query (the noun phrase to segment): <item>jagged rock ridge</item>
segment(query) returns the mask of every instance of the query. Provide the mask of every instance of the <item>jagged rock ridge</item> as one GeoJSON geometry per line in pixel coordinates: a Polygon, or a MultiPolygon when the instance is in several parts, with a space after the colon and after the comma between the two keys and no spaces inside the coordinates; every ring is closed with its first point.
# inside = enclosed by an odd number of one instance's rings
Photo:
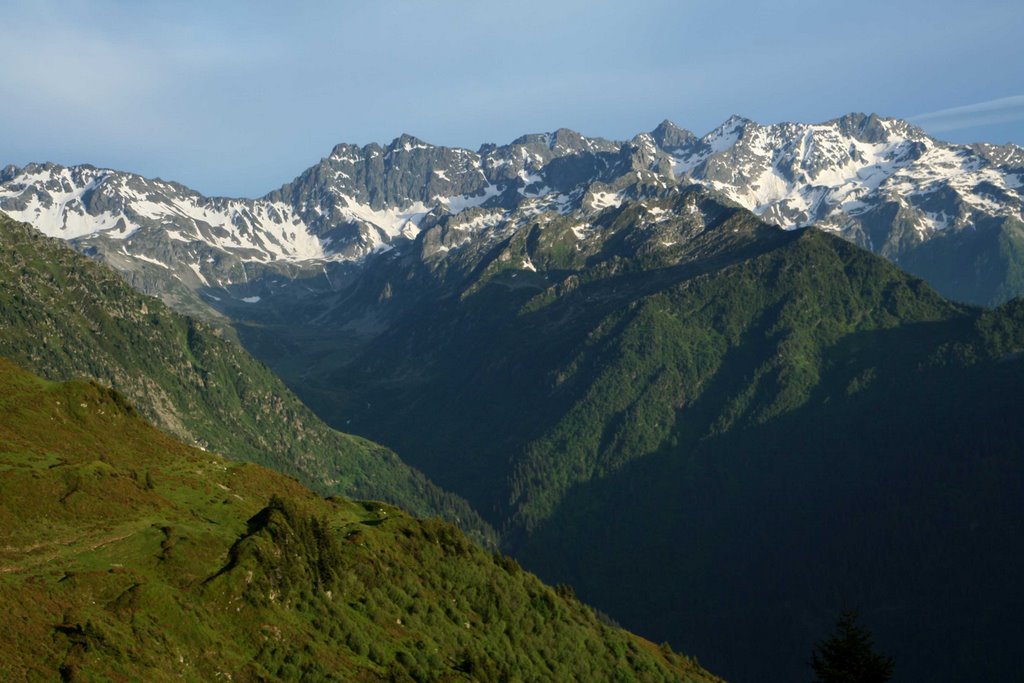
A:
{"type": "Polygon", "coordinates": [[[261,289],[282,275],[287,279],[327,275],[306,286],[334,289],[339,277],[375,253],[408,247],[422,231],[453,215],[462,215],[459,240],[445,245],[450,249],[513,221],[545,212],[586,213],[622,203],[624,188],[643,182],[658,187],[694,183],[705,185],[785,229],[817,224],[925,276],[947,296],[991,304],[1021,293],[1013,282],[1022,259],[1024,150],[1016,146],[954,145],[938,141],[904,121],[853,113],[821,124],[759,124],[735,115],[702,138],[667,121],[625,143],[593,138],[568,130],[522,136],[506,146],[484,145],[478,151],[434,146],[405,134],[385,146],[341,144],[293,181],[259,199],[208,198],[181,185],[111,170],[40,163],[0,171],[0,209],[113,264],[141,290],[182,301],[202,291],[205,303],[214,305],[224,295],[235,302],[258,303],[261,289]],[[992,257],[1006,272],[993,283],[977,283],[975,261],[992,257]],[[946,264],[950,250],[958,254],[953,265],[946,264]]]}

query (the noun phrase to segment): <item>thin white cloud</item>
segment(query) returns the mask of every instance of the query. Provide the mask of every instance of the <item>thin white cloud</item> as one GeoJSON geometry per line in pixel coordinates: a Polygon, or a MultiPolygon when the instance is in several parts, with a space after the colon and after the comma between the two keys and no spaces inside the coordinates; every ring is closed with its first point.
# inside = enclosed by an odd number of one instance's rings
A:
{"type": "Polygon", "coordinates": [[[910,121],[931,132],[946,132],[979,126],[1020,121],[1024,121],[1024,95],[1016,95],[922,114],[910,117],[910,121]]]}

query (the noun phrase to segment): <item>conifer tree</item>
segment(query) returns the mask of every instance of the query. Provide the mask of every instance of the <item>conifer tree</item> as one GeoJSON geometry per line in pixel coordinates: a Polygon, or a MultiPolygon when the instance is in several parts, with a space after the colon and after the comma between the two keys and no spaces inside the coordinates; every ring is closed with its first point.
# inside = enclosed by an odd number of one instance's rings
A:
{"type": "Polygon", "coordinates": [[[837,621],[835,633],[817,644],[812,655],[811,666],[816,674],[815,683],[885,683],[890,680],[895,665],[892,657],[875,652],[872,638],[868,630],[858,623],[858,613],[854,610],[844,610],[837,621]]]}

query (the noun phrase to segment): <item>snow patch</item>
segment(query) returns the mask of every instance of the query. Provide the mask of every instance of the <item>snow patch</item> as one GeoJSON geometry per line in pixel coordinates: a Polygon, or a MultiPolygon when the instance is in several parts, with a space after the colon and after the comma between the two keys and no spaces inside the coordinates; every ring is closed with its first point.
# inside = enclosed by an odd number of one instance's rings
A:
{"type": "Polygon", "coordinates": [[[588,230],[591,227],[589,223],[582,223],[571,226],[570,229],[577,239],[582,239],[585,237],[588,230]]]}
{"type": "Polygon", "coordinates": [[[386,235],[390,237],[395,237],[401,234],[414,237],[419,232],[418,223],[431,209],[421,202],[416,202],[405,208],[389,208],[377,210],[373,209],[368,205],[358,203],[352,197],[342,196],[347,205],[339,211],[342,216],[350,220],[366,223],[378,228],[386,235]]]}
{"type": "Polygon", "coordinates": [[[602,210],[611,207],[619,207],[623,202],[623,197],[620,193],[610,192],[596,192],[592,194],[591,205],[595,210],[602,210]]]}
{"type": "Polygon", "coordinates": [[[198,264],[194,263],[189,263],[188,265],[190,269],[194,272],[197,277],[205,286],[210,287],[209,283],[205,277],[202,273],[198,264]]]}
{"type": "Polygon", "coordinates": [[[165,269],[170,269],[170,266],[154,258],[138,253],[130,254],[122,249],[122,253],[138,260],[153,264],[165,269]]]}
{"type": "Polygon", "coordinates": [[[493,197],[500,194],[500,188],[496,185],[488,184],[484,189],[483,193],[479,195],[459,195],[452,197],[438,199],[452,213],[459,213],[465,209],[479,207],[493,197]]]}

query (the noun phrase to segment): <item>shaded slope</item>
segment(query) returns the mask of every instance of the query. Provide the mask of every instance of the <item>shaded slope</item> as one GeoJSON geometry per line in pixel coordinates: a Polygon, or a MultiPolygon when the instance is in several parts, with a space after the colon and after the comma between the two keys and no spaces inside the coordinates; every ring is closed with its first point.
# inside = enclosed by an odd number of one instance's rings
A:
{"type": "Polygon", "coordinates": [[[996,306],[1024,292],[1024,223],[1012,216],[977,220],[971,230],[953,231],[937,236],[901,258],[899,262],[904,269],[933,283],[939,292],[953,299],[989,306],[996,306]]]}
{"type": "MultiPolygon", "coordinates": [[[[788,232],[766,226],[745,211],[725,208],[705,196],[700,214],[682,211],[653,228],[638,219],[647,209],[632,204],[606,215],[587,252],[562,252],[560,235],[571,230],[569,221],[547,224],[537,239],[513,237],[466,277],[445,283],[462,296],[437,296],[372,343],[365,352],[328,381],[339,390],[333,419],[394,447],[448,488],[462,492],[493,522],[518,533],[548,515],[560,495],[574,483],[605,475],[632,459],[653,452],[669,439],[695,438],[772,418],[800,406],[818,382],[823,351],[850,333],[954,315],[960,310],[884,261],[838,239],[816,231],[788,232]],[[513,266],[526,258],[539,269],[536,273],[513,266]]],[[[671,201],[683,203],[704,196],[696,190],[671,201]]]]}
{"type": "Polygon", "coordinates": [[[137,294],[113,271],[89,260],[54,239],[44,237],[30,227],[0,216],[0,353],[51,379],[92,377],[123,392],[145,416],[178,437],[236,459],[258,462],[293,475],[320,492],[385,499],[422,515],[443,514],[487,540],[490,533],[464,501],[437,488],[421,474],[403,464],[394,453],[371,442],[331,430],[317,418],[265,367],[235,344],[221,338],[203,324],[174,313],[157,300],[137,294]]]}
{"type": "Polygon", "coordinates": [[[816,229],[786,232],[766,226],[744,211],[706,206],[714,201],[690,190],[671,202],[698,199],[699,212],[677,210],[650,222],[651,199],[605,212],[583,250],[563,250],[573,223],[557,220],[518,233],[458,271],[448,269],[436,295],[332,378],[347,391],[332,408],[354,428],[397,448],[442,484],[464,494],[504,533],[505,548],[551,580],[572,582],[599,606],[651,637],[685,645],[737,680],[793,680],[805,673],[804,659],[843,606],[858,605],[911,679],[962,681],[983,670],[993,680],[1018,675],[1005,634],[1020,631],[1009,617],[1024,595],[1009,577],[1024,564],[1024,549],[1006,538],[1021,520],[1023,430],[1017,424],[1024,326],[1017,303],[989,313],[949,302],[884,260],[816,229]],[[956,652],[956,662],[940,659],[941,652],[956,652]]]}
{"type": "Polygon", "coordinates": [[[0,677],[10,681],[41,680],[267,680],[567,680],[717,681],[685,657],[603,624],[566,589],[551,590],[507,558],[482,551],[453,526],[439,521],[418,521],[385,504],[322,500],[290,479],[255,465],[236,463],[180,444],[143,422],[119,394],[94,383],[49,384],[0,359],[0,601],[0,677]]]}
{"type": "Polygon", "coordinates": [[[516,549],[521,560],[551,580],[571,581],[585,597],[641,632],[683,643],[734,680],[793,680],[806,670],[805,657],[839,608],[855,604],[869,620],[877,641],[896,657],[898,676],[910,681],[1011,680],[1021,673],[1012,643],[1023,636],[1017,616],[1024,600],[1017,576],[1024,561],[1024,546],[1018,538],[1024,492],[1024,433],[1019,424],[1024,363],[1006,349],[1021,349],[1019,310],[1014,345],[992,345],[966,321],[931,323],[853,335],[828,354],[822,382],[804,406],[769,422],[708,437],[686,448],[669,444],[607,477],[578,486],[563,499],[555,512],[516,549]],[[551,546],[586,537],[570,551],[551,553],[551,546]]]}

